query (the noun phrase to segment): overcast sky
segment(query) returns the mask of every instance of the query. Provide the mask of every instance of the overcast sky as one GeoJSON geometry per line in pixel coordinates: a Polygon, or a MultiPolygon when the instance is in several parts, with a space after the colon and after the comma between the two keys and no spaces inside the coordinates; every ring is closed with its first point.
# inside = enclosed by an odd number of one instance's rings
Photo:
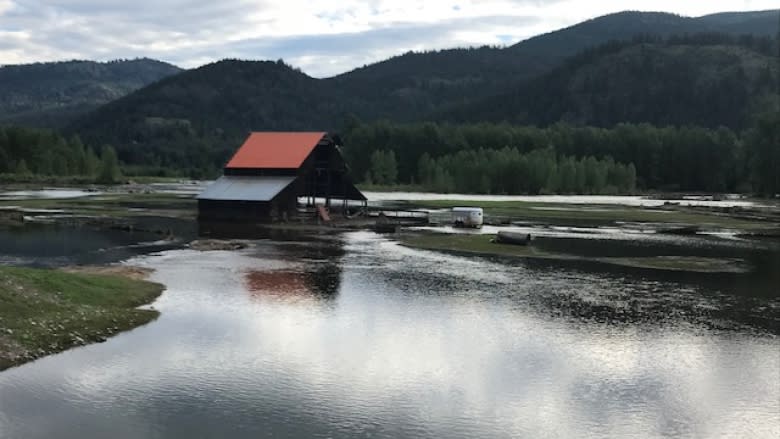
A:
{"type": "Polygon", "coordinates": [[[329,76],[406,51],[484,45],[506,45],[594,17],[627,9],[671,12],[691,16],[727,11],[754,10],[778,8],[777,0],[425,0],[133,0],[0,0],[0,65],[70,59],[110,60],[118,58],[151,57],[189,68],[224,58],[259,59],[282,59],[315,77],[329,76]]]}

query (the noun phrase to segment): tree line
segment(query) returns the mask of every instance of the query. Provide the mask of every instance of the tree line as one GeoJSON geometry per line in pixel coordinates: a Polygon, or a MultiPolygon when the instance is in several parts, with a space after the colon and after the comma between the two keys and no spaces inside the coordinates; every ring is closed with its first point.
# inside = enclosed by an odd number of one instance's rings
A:
{"type": "MultiPolygon", "coordinates": [[[[505,147],[499,150],[487,149],[465,150],[435,158],[424,152],[417,164],[416,184],[426,190],[445,193],[516,194],[553,194],[606,194],[629,193],[635,190],[636,172],[634,165],[617,163],[610,157],[600,160],[591,156],[579,159],[556,155],[553,148],[539,149],[523,154],[516,148],[505,147]]],[[[393,185],[398,174],[394,151],[375,151],[372,155],[371,168],[366,174],[364,181],[369,184],[393,185]]]]}
{"type": "Polygon", "coordinates": [[[343,132],[344,153],[356,179],[377,184],[418,184],[439,190],[454,189],[458,191],[499,193],[582,192],[626,192],[634,189],[666,191],[751,192],[771,195],[780,192],[777,176],[780,172],[780,112],[773,111],[759,116],[750,129],[738,133],[723,127],[715,129],[699,127],[657,127],[647,124],[620,124],[612,128],[578,127],[560,123],[544,128],[503,123],[454,124],[433,122],[401,124],[384,121],[365,124],[352,119],[343,132]],[[600,177],[605,173],[612,176],[605,181],[600,177]]]}
{"type": "Polygon", "coordinates": [[[98,154],[93,148],[84,145],[78,135],[67,139],[54,131],[19,127],[0,127],[0,174],[13,174],[18,179],[28,178],[32,176],[45,177],[80,177],[107,184],[119,182],[121,175],[120,165],[114,148],[108,145],[102,147],[98,154]]]}
{"type": "MultiPolygon", "coordinates": [[[[348,120],[342,134],[344,154],[355,181],[385,185],[416,184],[427,190],[505,194],[570,193],[627,193],[635,190],[757,193],[770,196],[780,193],[780,111],[775,110],[757,116],[751,128],[739,133],[723,127],[715,129],[699,127],[657,127],[647,124],[621,124],[611,128],[580,127],[559,123],[545,128],[498,123],[456,124],[427,122],[403,124],[384,121],[365,124],[355,119],[348,120]]],[[[121,166],[113,147],[106,145],[99,150],[85,144],[75,135],[67,139],[54,131],[14,127],[0,128],[0,173],[21,176],[78,176],[105,183],[118,182],[122,174],[183,176],[212,164],[214,171],[205,177],[215,177],[218,173],[213,149],[205,144],[187,151],[188,159],[178,166],[143,160],[121,166]],[[186,164],[202,162],[202,168],[186,168],[186,164]]],[[[218,161],[224,163],[230,150],[218,161]]]]}

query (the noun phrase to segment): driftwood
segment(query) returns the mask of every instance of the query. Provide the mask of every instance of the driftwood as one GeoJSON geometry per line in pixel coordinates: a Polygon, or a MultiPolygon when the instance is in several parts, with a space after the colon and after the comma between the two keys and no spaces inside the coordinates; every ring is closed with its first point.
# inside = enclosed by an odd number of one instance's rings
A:
{"type": "Polygon", "coordinates": [[[202,240],[198,240],[192,241],[189,245],[189,247],[195,250],[201,251],[238,250],[243,249],[248,247],[248,244],[244,241],[232,240],[204,239],[202,240]]]}
{"type": "Polygon", "coordinates": [[[531,235],[522,233],[504,231],[500,231],[496,236],[495,241],[496,243],[518,245],[522,245],[524,246],[529,245],[532,239],[531,235]]]}
{"type": "Polygon", "coordinates": [[[375,225],[373,226],[373,230],[378,233],[395,233],[398,228],[398,224],[387,222],[381,222],[377,221],[375,225]]]}
{"type": "Polygon", "coordinates": [[[674,226],[662,228],[658,229],[658,233],[678,235],[694,235],[698,233],[700,229],[699,226],[693,225],[688,226],[674,226]]]}

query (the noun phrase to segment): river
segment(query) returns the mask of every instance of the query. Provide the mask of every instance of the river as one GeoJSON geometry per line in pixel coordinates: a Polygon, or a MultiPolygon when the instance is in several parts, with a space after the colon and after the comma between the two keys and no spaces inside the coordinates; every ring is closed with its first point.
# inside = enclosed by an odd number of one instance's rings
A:
{"type": "Polygon", "coordinates": [[[731,290],[733,283],[701,282],[657,272],[599,271],[585,265],[468,258],[406,248],[371,232],[355,232],[300,241],[260,240],[247,250],[230,252],[177,249],[133,257],[125,263],[156,268],[152,280],[164,283],[168,289],[153,306],[162,312],[157,321],[99,344],[78,348],[0,373],[0,438],[335,437],[767,437],[780,437],[780,356],[778,295],[731,290]]]}

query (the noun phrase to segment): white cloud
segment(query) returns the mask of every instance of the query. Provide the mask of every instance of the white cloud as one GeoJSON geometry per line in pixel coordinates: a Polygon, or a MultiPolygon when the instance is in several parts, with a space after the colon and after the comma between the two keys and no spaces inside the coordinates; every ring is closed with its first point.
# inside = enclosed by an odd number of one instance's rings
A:
{"type": "Polygon", "coordinates": [[[258,59],[284,59],[314,76],[327,76],[410,50],[435,49],[489,44],[496,45],[511,43],[603,14],[625,10],[660,10],[689,15],[700,15],[721,11],[777,8],[776,0],[728,0],[680,2],[676,0],[608,0],[597,2],[581,0],[461,0],[420,2],[403,0],[336,1],[328,0],[222,0],[217,2],[198,0],[0,0],[0,64],[7,64],[79,58],[100,60],[141,56],[156,57],[188,68],[227,57],[258,59]]]}

